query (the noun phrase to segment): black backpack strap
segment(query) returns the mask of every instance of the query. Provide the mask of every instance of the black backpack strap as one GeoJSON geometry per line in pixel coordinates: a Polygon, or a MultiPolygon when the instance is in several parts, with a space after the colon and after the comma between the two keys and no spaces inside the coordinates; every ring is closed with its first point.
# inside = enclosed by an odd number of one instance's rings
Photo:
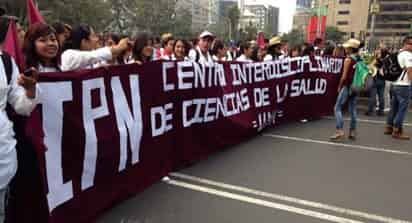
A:
{"type": "Polygon", "coordinates": [[[200,58],[200,54],[196,48],[195,50],[196,54],[196,58],[195,62],[199,62],[200,58]]]}
{"type": "Polygon", "coordinates": [[[11,81],[13,69],[12,65],[12,61],[10,55],[4,52],[2,52],[1,58],[4,65],[5,73],[6,73],[7,83],[9,85],[11,81]]]}

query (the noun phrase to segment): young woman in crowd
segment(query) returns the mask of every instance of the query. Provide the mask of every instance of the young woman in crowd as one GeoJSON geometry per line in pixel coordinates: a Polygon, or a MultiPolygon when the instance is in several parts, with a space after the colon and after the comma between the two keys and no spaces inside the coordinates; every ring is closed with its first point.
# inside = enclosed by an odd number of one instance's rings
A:
{"type": "Polygon", "coordinates": [[[165,33],[167,34],[163,34],[161,39],[162,43],[162,47],[160,50],[159,54],[160,59],[166,60],[170,60],[173,53],[173,48],[175,40],[172,34],[170,33],[165,33]]]}
{"type": "Polygon", "coordinates": [[[25,66],[28,68],[32,67],[36,68],[40,72],[56,72],[60,71],[58,61],[59,43],[57,37],[56,32],[53,27],[46,24],[40,23],[31,26],[30,27],[25,36],[25,39],[23,47],[23,52],[25,55],[25,66]]]}
{"type": "Polygon", "coordinates": [[[131,63],[136,63],[141,65],[145,63],[149,62],[152,60],[153,50],[153,39],[146,33],[139,33],[137,36],[134,44],[132,54],[133,52],[131,63]]]}
{"type": "Polygon", "coordinates": [[[355,39],[349,39],[343,46],[347,52],[347,56],[344,62],[343,72],[339,82],[337,91],[338,95],[334,109],[335,113],[336,123],[336,133],[329,138],[332,140],[339,140],[344,138],[345,134],[344,129],[343,131],[344,123],[342,114],[342,110],[345,103],[348,102],[349,108],[349,112],[351,117],[349,135],[349,139],[356,139],[356,127],[357,121],[356,104],[356,100],[357,96],[355,92],[352,92],[351,87],[355,72],[355,66],[358,61],[361,60],[359,53],[361,47],[363,47],[360,41],[355,39]]]}
{"type": "Polygon", "coordinates": [[[290,55],[288,56],[293,57],[298,57],[302,55],[301,50],[302,47],[299,45],[297,46],[293,46],[290,50],[290,55]]]}
{"type": "Polygon", "coordinates": [[[305,43],[303,46],[302,52],[302,56],[307,56],[314,57],[315,55],[315,47],[311,44],[305,43]]]}
{"type": "MultiPolygon", "coordinates": [[[[110,34],[107,34],[104,44],[107,47],[112,47],[118,44],[119,44],[120,40],[120,36],[116,34],[112,33],[108,33],[110,34]]],[[[112,58],[112,60],[107,61],[107,64],[112,65],[126,64],[124,62],[124,56],[125,52],[123,52],[123,53],[115,58],[112,58]]]]}
{"type": "Polygon", "coordinates": [[[213,60],[219,62],[223,61],[227,61],[227,57],[226,59],[227,53],[227,48],[224,43],[223,41],[216,39],[213,42],[211,47],[212,55],[213,60]]]}
{"type": "Polygon", "coordinates": [[[106,47],[98,48],[99,37],[98,37],[92,28],[86,25],[80,25],[72,30],[70,38],[66,40],[64,51],[61,57],[61,68],[63,71],[92,68],[98,67],[120,55],[129,48],[129,42],[128,37],[120,40],[119,44],[110,47],[106,47]]]}
{"type": "Polygon", "coordinates": [[[190,45],[186,40],[182,39],[176,39],[174,43],[173,49],[173,53],[171,57],[171,60],[183,61],[183,60],[187,61],[189,60],[188,55],[190,49],[190,45]]]}
{"type": "Polygon", "coordinates": [[[70,25],[62,23],[63,22],[57,22],[52,25],[52,27],[56,30],[56,34],[59,44],[61,50],[67,38],[68,39],[70,36],[70,34],[72,30],[72,28],[70,25]]]}
{"type": "Polygon", "coordinates": [[[241,56],[236,59],[236,61],[241,62],[253,62],[252,57],[254,49],[253,44],[249,41],[242,43],[240,50],[241,52],[241,56]]]}

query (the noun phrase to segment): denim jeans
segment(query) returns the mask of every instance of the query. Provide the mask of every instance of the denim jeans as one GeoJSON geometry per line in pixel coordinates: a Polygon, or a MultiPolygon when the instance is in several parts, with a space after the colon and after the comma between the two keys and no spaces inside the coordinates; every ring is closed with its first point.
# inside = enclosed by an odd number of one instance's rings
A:
{"type": "Polygon", "coordinates": [[[372,113],[375,112],[376,102],[376,95],[378,96],[379,102],[379,112],[383,113],[384,109],[385,100],[384,96],[385,86],[385,80],[375,77],[373,86],[372,87],[369,92],[368,111],[368,113],[372,113]]]}
{"type": "Polygon", "coordinates": [[[391,106],[390,111],[387,118],[387,124],[396,128],[402,128],[403,123],[406,113],[407,113],[409,104],[411,91],[411,86],[398,86],[394,85],[392,86],[391,87],[391,106]]]}
{"type": "Polygon", "coordinates": [[[356,129],[357,119],[356,104],[356,100],[357,96],[355,95],[349,96],[350,92],[349,87],[345,86],[346,87],[343,87],[339,93],[334,109],[336,121],[336,128],[340,130],[343,129],[344,124],[342,112],[342,109],[346,101],[348,101],[349,111],[351,118],[350,125],[350,129],[356,129]]]}

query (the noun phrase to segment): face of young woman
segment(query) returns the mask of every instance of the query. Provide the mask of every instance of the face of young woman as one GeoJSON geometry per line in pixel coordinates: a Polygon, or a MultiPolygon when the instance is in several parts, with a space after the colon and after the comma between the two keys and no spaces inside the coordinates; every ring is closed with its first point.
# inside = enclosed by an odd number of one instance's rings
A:
{"type": "Polygon", "coordinates": [[[98,48],[99,44],[99,38],[97,34],[95,33],[93,29],[92,28],[89,36],[88,39],[83,39],[81,45],[81,50],[93,50],[98,48]]]}
{"type": "Polygon", "coordinates": [[[50,35],[39,37],[39,38],[35,40],[35,47],[37,55],[45,62],[49,61],[53,59],[57,56],[59,45],[57,38],[55,34],[48,34],[50,35]]]}
{"type": "Polygon", "coordinates": [[[253,47],[249,47],[248,49],[245,49],[244,53],[246,57],[250,58],[253,54],[253,49],[254,51],[253,47]]]}
{"type": "Polygon", "coordinates": [[[186,57],[185,52],[185,47],[182,41],[178,41],[176,44],[174,53],[177,58],[183,58],[185,55],[186,57]]]}
{"type": "Polygon", "coordinates": [[[142,55],[146,57],[151,57],[153,53],[153,45],[152,41],[148,41],[146,45],[143,49],[142,51],[142,55]]]}
{"type": "Polygon", "coordinates": [[[174,40],[169,40],[165,48],[167,52],[173,52],[173,50],[174,40]]]}
{"type": "Polygon", "coordinates": [[[225,57],[227,52],[227,49],[228,48],[224,47],[218,50],[218,56],[221,57],[225,57]]]}

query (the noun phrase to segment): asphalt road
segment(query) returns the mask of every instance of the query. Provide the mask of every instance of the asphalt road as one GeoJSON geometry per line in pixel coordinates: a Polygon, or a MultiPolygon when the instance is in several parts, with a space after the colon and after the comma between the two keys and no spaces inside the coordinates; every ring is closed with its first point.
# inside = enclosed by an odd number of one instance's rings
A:
{"type": "MultiPolygon", "coordinates": [[[[318,120],[305,123],[296,122],[266,130],[259,136],[247,142],[214,154],[207,159],[171,175],[166,179],[156,184],[142,193],[116,206],[99,219],[99,223],[162,223],[166,222],[181,223],[210,223],[259,222],[301,223],[324,222],[412,222],[412,141],[399,141],[383,134],[385,117],[367,117],[360,115],[358,126],[358,137],[356,141],[345,140],[338,143],[332,143],[327,139],[334,132],[334,120],[328,117],[318,120]]],[[[408,113],[405,130],[412,134],[412,114],[408,113]]]]}

